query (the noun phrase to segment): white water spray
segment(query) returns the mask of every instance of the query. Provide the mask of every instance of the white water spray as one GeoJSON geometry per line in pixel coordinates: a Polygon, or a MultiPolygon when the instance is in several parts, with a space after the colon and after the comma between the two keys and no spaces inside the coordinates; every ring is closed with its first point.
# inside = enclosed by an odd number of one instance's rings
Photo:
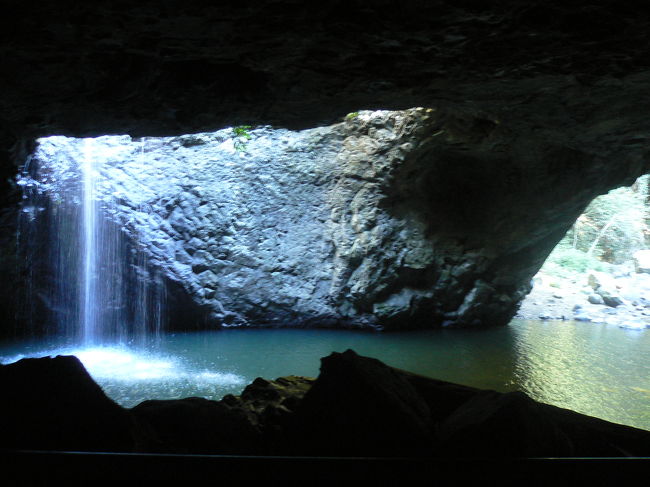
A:
{"type": "Polygon", "coordinates": [[[80,311],[82,339],[85,344],[94,344],[97,339],[97,315],[96,311],[97,299],[97,227],[96,180],[97,174],[94,167],[94,152],[93,139],[84,139],[83,144],[83,159],[81,163],[81,171],[83,180],[82,189],[83,195],[82,199],[83,257],[83,264],[80,278],[82,294],[79,301],[81,307],[80,311]]]}
{"type": "MultiPolygon", "coordinates": [[[[40,208],[38,212],[30,211],[23,220],[25,240],[21,244],[27,251],[26,259],[34,276],[36,289],[27,299],[32,303],[37,295],[45,307],[31,313],[36,324],[45,323],[45,331],[66,337],[67,342],[89,346],[104,346],[108,344],[144,344],[157,340],[163,328],[166,292],[160,272],[151,262],[140,240],[140,234],[129,223],[116,219],[119,192],[115,186],[113,166],[125,158],[138,157],[145,166],[144,141],[139,146],[129,145],[131,138],[104,137],[80,139],[54,137],[40,140],[34,168],[23,175],[24,209],[40,208]]],[[[138,212],[146,219],[148,203],[143,197],[138,212]]]]}
{"type": "Polygon", "coordinates": [[[119,183],[125,159],[132,162],[131,172],[149,166],[144,140],[134,143],[129,136],[82,139],[59,137],[40,139],[32,164],[26,166],[18,181],[23,190],[23,201],[20,214],[20,247],[28,275],[25,317],[36,333],[50,335],[42,343],[53,342],[53,348],[36,349],[0,359],[0,363],[10,363],[27,356],[60,355],[76,355],[108,395],[127,407],[132,407],[146,397],[174,398],[188,386],[193,391],[189,394],[213,398],[227,392],[237,392],[245,382],[243,377],[232,373],[213,370],[212,364],[201,365],[160,350],[166,315],[166,289],[161,271],[145,244],[150,229],[145,226],[135,226],[131,220],[120,219],[118,205],[130,204],[140,221],[147,222],[152,198],[145,185],[140,185],[136,194],[125,194],[119,183]]]}

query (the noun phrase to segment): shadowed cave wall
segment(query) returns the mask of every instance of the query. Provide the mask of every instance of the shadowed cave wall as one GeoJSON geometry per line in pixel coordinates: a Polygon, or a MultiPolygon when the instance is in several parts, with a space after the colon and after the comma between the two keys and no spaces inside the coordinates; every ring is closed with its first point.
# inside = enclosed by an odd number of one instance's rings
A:
{"type": "MultiPolygon", "coordinates": [[[[398,11],[387,2],[310,5],[268,1],[249,6],[215,3],[147,2],[100,7],[65,1],[53,6],[9,1],[2,30],[6,77],[0,81],[0,138],[3,148],[3,181],[12,179],[40,136],[127,133],[135,137],[202,132],[240,123],[293,128],[328,126],[359,109],[426,109],[407,111],[403,121],[387,116],[369,124],[353,117],[330,129],[339,147],[330,177],[329,210],[331,242],[338,240],[326,287],[332,309],[305,312],[288,305],[275,315],[293,323],[375,325],[394,327],[504,324],[528,289],[528,282],[553,247],[593,197],[649,171],[649,88],[647,16],[632,6],[603,1],[567,6],[559,2],[404,2],[398,11]],[[360,218],[371,222],[373,209],[422,232],[415,247],[402,243],[394,225],[355,226],[360,218]],[[400,258],[400,248],[410,249],[400,258]]],[[[20,193],[8,183],[3,194],[3,269],[15,273],[13,212],[20,193]]],[[[253,302],[231,319],[254,323],[260,310],[253,302]]],[[[15,312],[12,290],[3,291],[3,314],[8,320],[15,312]]]]}

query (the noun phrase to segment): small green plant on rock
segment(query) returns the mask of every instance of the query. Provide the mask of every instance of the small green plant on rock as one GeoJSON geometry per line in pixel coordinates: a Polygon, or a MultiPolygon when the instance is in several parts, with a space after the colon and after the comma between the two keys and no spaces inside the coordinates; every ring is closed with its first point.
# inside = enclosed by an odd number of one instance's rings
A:
{"type": "Polygon", "coordinates": [[[253,127],[249,125],[242,125],[240,126],[233,127],[233,144],[235,149],[239,152],[247,152],[247,142],[253,137],[248,131],[253,127]]]}
{"type": "Polygon", "coordinates": [[[345,117],[346,120],[352,120],[358,117],[359,116],[359,112],[358,111],[356,112],[352,112],[347,114],[345,117]]]}

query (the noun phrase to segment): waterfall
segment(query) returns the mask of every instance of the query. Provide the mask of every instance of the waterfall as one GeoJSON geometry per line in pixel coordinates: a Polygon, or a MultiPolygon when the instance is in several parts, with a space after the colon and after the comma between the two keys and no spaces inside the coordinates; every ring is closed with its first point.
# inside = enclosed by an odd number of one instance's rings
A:
{"type": "Polygon", "coordinates": [[[23,201],[21,209],[19,244],[25,257],[28,279],[25,314],[39,333],[63,335],[69,342],[91,346],[113,343],[145,343],[157,339],[164,325],[165,291],[162,276],[151,263],[135,232],[127,230],[124,223],[114,219],[117,202],[111,180],[105,171],[117,156],[109,150],[114,147],[101,138],[75,139],[55,137],[58,147],[65,141],[69,149],[64,155],[48,150],[47,139],[42,139],[31,164],[27,165],[18,183],[23,187],[23,201]]]}
{"type": "Polygon", "coordinates": [[[97,233],[97,205],[95,191],[96,172],[93,166],[93,150],[92,139],[85,139],[83,157],[81,162],[82,174],[82,190],[83,194],[82,201],[83,257],[83,264],[80,268],[81,274],[78,279],[83,283],[81,287],[82,294],[79,300],[80,305],[81,327],[83,339],[86,344],[92,344],[96,342],[98,333],[97,308],[99,304],[99,297],[97,291],[97,282],[98,278],[97,267],[97,260],[99,256],[97,233]]]}

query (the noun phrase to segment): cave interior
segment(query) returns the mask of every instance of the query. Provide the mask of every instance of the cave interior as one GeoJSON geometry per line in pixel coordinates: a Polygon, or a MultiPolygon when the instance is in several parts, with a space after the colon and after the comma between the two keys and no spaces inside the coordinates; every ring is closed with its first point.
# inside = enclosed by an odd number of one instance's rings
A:
{"type": "MultiPolygon", "coordinates": [[[[354,217],[353,198],[360,192],[380,191],[363,205],[422,222],[423,239],[442,250],[424,256],[426,272],[416,262],[374,294],[349,277],[362,264],[351,251],[332,264],[336,279],[348,280],[337,290],[340,307],[323,313],[313,322],[319,326],[377,326],[400,328],[431,326],[483,326],[507,324],[529,289],[529,281],[590,200],[650,172],[650,42],[650,15],[640,2],[591,1],[583,2],[501,0],[494,2],[464,1],[337,1],[312,3],[284,0],[268,0],[249,3],[174,0],[100,3],[63,0],[56,2],[4,1],[0,32],[4,75],[0,79],[0,195],[4,281],[0,311],[4,336],[15,333],[16,291],[23,284],[15,269],[16,208],[22,196],[15,177],[36,148],[36,140],[46,136],[91,137],[128,134],[134,139],[214,132],[232,126],[269,127],[294,131],[337,126],[339,142],[349,159],[331,205],[347,205],[354,217]],[[391,111],[374,126],[356,113],[391,111]],[[364,137],[375,142],[366,152],[352,143],[364,137]],[[369,153],[378,160],[370,169],[360,166],[369,153]],[[407,310],[396,305],[407,289],[410,293],[407,310]],[[389,142],[375,132],[388,127],[394,131],[389,142]]],[[[338,222],[341,234],[353,231],[338,222]]]]}

